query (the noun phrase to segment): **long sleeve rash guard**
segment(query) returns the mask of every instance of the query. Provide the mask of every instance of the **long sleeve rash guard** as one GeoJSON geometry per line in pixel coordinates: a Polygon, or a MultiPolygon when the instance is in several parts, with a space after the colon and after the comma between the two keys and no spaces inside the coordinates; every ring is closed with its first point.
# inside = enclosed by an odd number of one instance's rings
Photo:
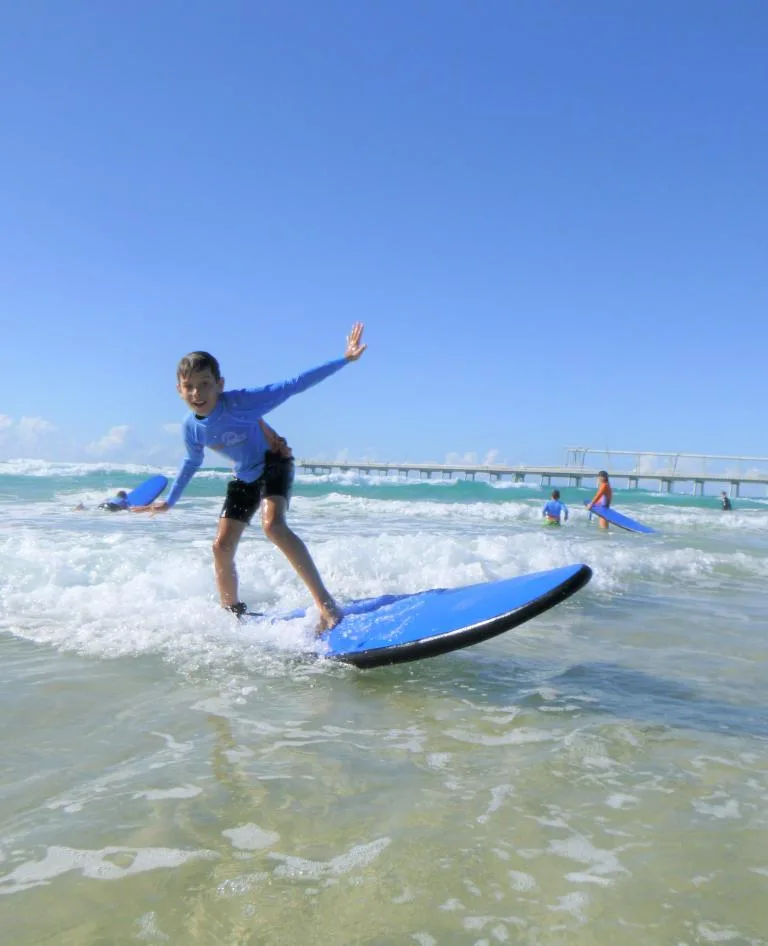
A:
{"type": "Polygon", "coordinates": [[[568,509],[565,504],[557,500],[551,499],[544,506],[542,512],[542,516],[548,518],[560,521],[567,521],[568,517],[568,509]]]}
{"type": "Polygon", "coordinates": [[[291,397],[304,391],[340,370],[347,362],[344,357],[312,369],[294,378],[259,388],[235,390],[222,392],[214,409],[209,416],[202,418],[190,413],[184,421],[183,432],[186,454],[167,499],[168,505],[173,506],[178,500],[194,474],[202,464],[205,446],[215,450],[233,462],[235,476],[246,482],[254,482],[262,474],[265,454],[269,447],[258,421],[291,397]]]}

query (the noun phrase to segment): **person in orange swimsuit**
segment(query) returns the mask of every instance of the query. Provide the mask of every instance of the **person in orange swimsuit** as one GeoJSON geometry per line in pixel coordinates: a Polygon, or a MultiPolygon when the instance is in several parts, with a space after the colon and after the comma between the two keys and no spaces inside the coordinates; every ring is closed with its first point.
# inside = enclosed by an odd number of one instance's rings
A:
{"type": "MultiPolygon", "coordinates": [[[[609,481],[608,473],[603,470],[598,472],[598,489],[591,501],[587,503],[587,509],[592,510],[594,506],[601,506],[605,508],[609,508],[612,500],[612,488],[609,481]]],[[[608,522],[601,517],[598,517],[599,526],[604,529],[608,529],[608,522]]]]}

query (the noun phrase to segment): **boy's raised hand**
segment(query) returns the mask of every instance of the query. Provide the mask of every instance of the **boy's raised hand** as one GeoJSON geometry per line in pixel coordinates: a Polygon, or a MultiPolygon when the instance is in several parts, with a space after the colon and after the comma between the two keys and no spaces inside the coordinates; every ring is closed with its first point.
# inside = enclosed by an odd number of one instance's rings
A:
{"type": "Polygon", "coordinates": [[[349,336],[347,336],[347,343],[344,357],[349,361],[354,361],[358,360],[366,349],[367,345],[362,343],[362,339],[364,328],[364,323],[358,322],[353,325],[349,336]]]}

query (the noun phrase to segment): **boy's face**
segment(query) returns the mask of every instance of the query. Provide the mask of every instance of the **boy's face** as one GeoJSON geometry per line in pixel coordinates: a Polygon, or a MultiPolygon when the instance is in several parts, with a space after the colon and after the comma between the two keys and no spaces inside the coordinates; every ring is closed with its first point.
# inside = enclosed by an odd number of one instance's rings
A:
{"type": "Polygon", "coordinates": [[[179,379],[177,385],[177,389],[181,397],[189,407],[197,416],[208,417],[216,406],[220,394],[223,390],[224,382],[223,378],[216,380],[209,367],[201,371],[192,372],[188,375],[179,379]]]}

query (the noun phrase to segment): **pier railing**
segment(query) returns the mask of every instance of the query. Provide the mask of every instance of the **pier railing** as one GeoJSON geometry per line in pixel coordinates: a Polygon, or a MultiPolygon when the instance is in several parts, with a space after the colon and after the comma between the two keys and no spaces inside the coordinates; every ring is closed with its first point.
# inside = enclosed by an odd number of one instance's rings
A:
{"type": "Polygon", "coordinates": [[[632,471],[642,473],[647,472],[652,473],[656,472],[683,473],[694,475],[706,475],[710,472],[739,475],[743,474],[759,475],[753,465],[758,464],[763,468],[762,473],[768,476],[768,457],[762,457],[706,454],[679,452],[613,450],[607,448],[567,447],[565,466],[579,468],[587,466],[587,457],[592,458],[589,467],[599,466],[604,468],[608,465],[615,466],[616,458],[632,458],[632,471]],[[725,465],[729,467],[725,470],[712,469],[725,465]],[[744,469],[747,464],[754,468],[750,471],[744,469]],[[665,465],[660,465],[661,460],[665,465]]]}
{"type": "Polygon", "coordinates": [[[645,452],[587,450],[586,448],[568,448],[568,452],[579,451],[572,462],[561,466],[464,464],[460,463],[434,463],[388,462],[370,460],[348,461],[335,461],[304,459],[297,460],[297,467],[304,472],[319,474],[342,473],[347,472],[372,475],[451,479],[455,478],[486,479],[492,482],[508,479],[519,483],[526,482],[528,477],[538,478],[541,486],[564,484],[578,487],[592,485],[600,469],[605,469],[614,485],[640,489],[640,484],[656,484],[660,492],[672,492],[674,484],[689,484],[694,495],[703,495],[706,483],[726,488],[730,495],[739,496],[743,485],[768,486],[768,458],[734,457],[692,454],[665,454],[645,452]],[[765,463],[766,469],[740,472],[700,469],[696,471],[682,470],[679,463],[680,458],[765,463]],[[639,457],[631,470],[610,464],[586,466],[585,460],[588,453],[606,456],[614,455],[639,457]],[[674,457],[675,461],[662,468],[649,469],[647,458],[674,457]]]}

